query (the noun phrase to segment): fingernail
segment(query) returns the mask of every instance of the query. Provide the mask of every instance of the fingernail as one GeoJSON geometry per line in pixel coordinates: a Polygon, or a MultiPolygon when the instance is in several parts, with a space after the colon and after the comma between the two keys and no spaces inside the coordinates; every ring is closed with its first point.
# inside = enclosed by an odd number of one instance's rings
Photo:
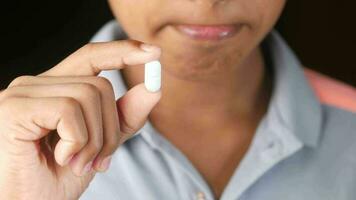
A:
{"type": "Polygon", "coordinates": [[[100,168],[101,171],[105,171],[109,168],[111,161],[111,156],[107,156],[109,157],[104,158],[101,163],[100,168]]]}
{"type": "Polygon", "coordinates": [[[86,165],[85,166],[83,169],[82,173],[81,174],[83,175],[88,173],[92,168],[93,161],[91,161],[86,165]]]}
{"type": "Polygon", "coordinates": [[[143,42],[140,46],[141,49],[147,52],[150,52],[155,51],[160,49],[156,46],[144,43],[143,42]]]}

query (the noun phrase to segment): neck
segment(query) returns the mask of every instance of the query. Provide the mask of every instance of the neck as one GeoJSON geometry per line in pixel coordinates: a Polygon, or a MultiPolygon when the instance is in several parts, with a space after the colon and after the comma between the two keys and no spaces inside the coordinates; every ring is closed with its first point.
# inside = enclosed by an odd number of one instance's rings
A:
{"type": "MultiPolygon", "coordinates": [[[[163,77],[162,98],[151,114],[150,119],[159,131],[165,132],[164,130],[185,130],[185,132],[204,133],[220,130],[233,129],[237,126],[252,126],[256,125],[266,110],[269,96],[268,84],[265,84],[265,68],[262,54],[260,49],[256,49],[242,64],[230,70],[210,78],[207,80],[199,81],[185,80],[177,77],[163,70],[162,79],[163,77]]],[[[143,81],[143,68],[126,68],[123,72],[124,77],[129,88],[143,81]]]]}

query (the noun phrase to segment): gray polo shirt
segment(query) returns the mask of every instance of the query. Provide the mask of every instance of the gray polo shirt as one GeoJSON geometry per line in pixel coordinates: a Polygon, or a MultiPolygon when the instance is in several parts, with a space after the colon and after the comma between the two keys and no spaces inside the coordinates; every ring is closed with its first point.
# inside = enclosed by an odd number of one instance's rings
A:
{"type": "MultiPolygon", "coordinates": [[[[294,54],[281,37],[273,30],[266,39],[274,74],[274,84],[272,97],[267,112],[260,123],[248,151],[232,176],[222,195],[220,200],[318,200],[356,200],[356,91],[352,87],[303,67],[294,54]]],[[[116,199],[125,200],[214,200],[213,194],[207,183],[188,159],[153,127],[149,120],[142,129],[118,149],[113,157],[111,166],[106,173],[98,173],[80,199],[84,200],[112,200],[116,199]]],[[[124,34],[116,22],[110,22],[101,29],[94,37],[92,41],[110,41],[124,38],[124,34]]],[[[103,72],[99,75],[110,79],[117,99],[127,91],[119,71],[114,70],[103,72]]]]}

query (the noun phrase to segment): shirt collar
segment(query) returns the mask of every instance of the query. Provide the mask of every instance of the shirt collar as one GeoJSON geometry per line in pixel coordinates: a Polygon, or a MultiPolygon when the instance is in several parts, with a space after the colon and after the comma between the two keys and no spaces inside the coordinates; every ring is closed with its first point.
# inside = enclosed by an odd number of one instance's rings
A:
{"type": "Polygon", "coordinates": [[[311,88],[304,74],[304,71],[300,62],[292,50],[283,39],[276,31],[272,31],[265,40],[268,49],[271,57],[274,73],[274,87],[272,96],[269,107],[269,111],[271,114],[275,111],[281,125],[292,133],[306,145],[309,146],[317,146],[321,129],[322,117],[321,104],[311,88]]]}
{"type": "MultiPolygon", "coordinates": [[[[276,31],[272,31],[266,38],[264,42],[271,58],[274,75],[274,81],[273,92],[267,112],[264,119],[270,122],[273,117],[273,122],[268,124],[275,126],[283,126],[284,133],[280,136],[284,138],[283,134],[291,134],[299,140],[305,145],[313,147],[318,144],[322,120],[321,106],[306,79],[304,73],[302,66],[300,62],[290,48],[283,39],[276,31]]],[[[101,42],[128,38],[115,20],[113,20],[104,25],[91,40],[91,42],[101,42]]],[[[103,71],[98,75],[108,78],[113,85],[116,99],[126,93],[127,89],[120,74],[116,69],[109,71],[103,71]]],[[[148,120],[144,127],[139,130],[135,135],[141,134],[152,147],[158,147],[156,139],[160,140],[160,136],[157,136],[157,132],[148,120]]],[[[290,135],[284,137],[290,139],[290,135]]]]}

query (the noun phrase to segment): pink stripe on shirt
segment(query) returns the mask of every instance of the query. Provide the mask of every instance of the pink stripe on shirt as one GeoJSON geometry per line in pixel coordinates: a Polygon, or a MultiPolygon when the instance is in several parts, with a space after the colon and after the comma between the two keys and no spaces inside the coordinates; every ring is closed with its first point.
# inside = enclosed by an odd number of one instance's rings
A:
{"type": "Polygon", "coordinates": [[[353,112],[356,112],[356,89],[353,87],[342,82],[329,77],[307,68],[305,68],[304,71],[307,78],[316,95],[318,96],[320,101],[323,103],[353,112]]]}

